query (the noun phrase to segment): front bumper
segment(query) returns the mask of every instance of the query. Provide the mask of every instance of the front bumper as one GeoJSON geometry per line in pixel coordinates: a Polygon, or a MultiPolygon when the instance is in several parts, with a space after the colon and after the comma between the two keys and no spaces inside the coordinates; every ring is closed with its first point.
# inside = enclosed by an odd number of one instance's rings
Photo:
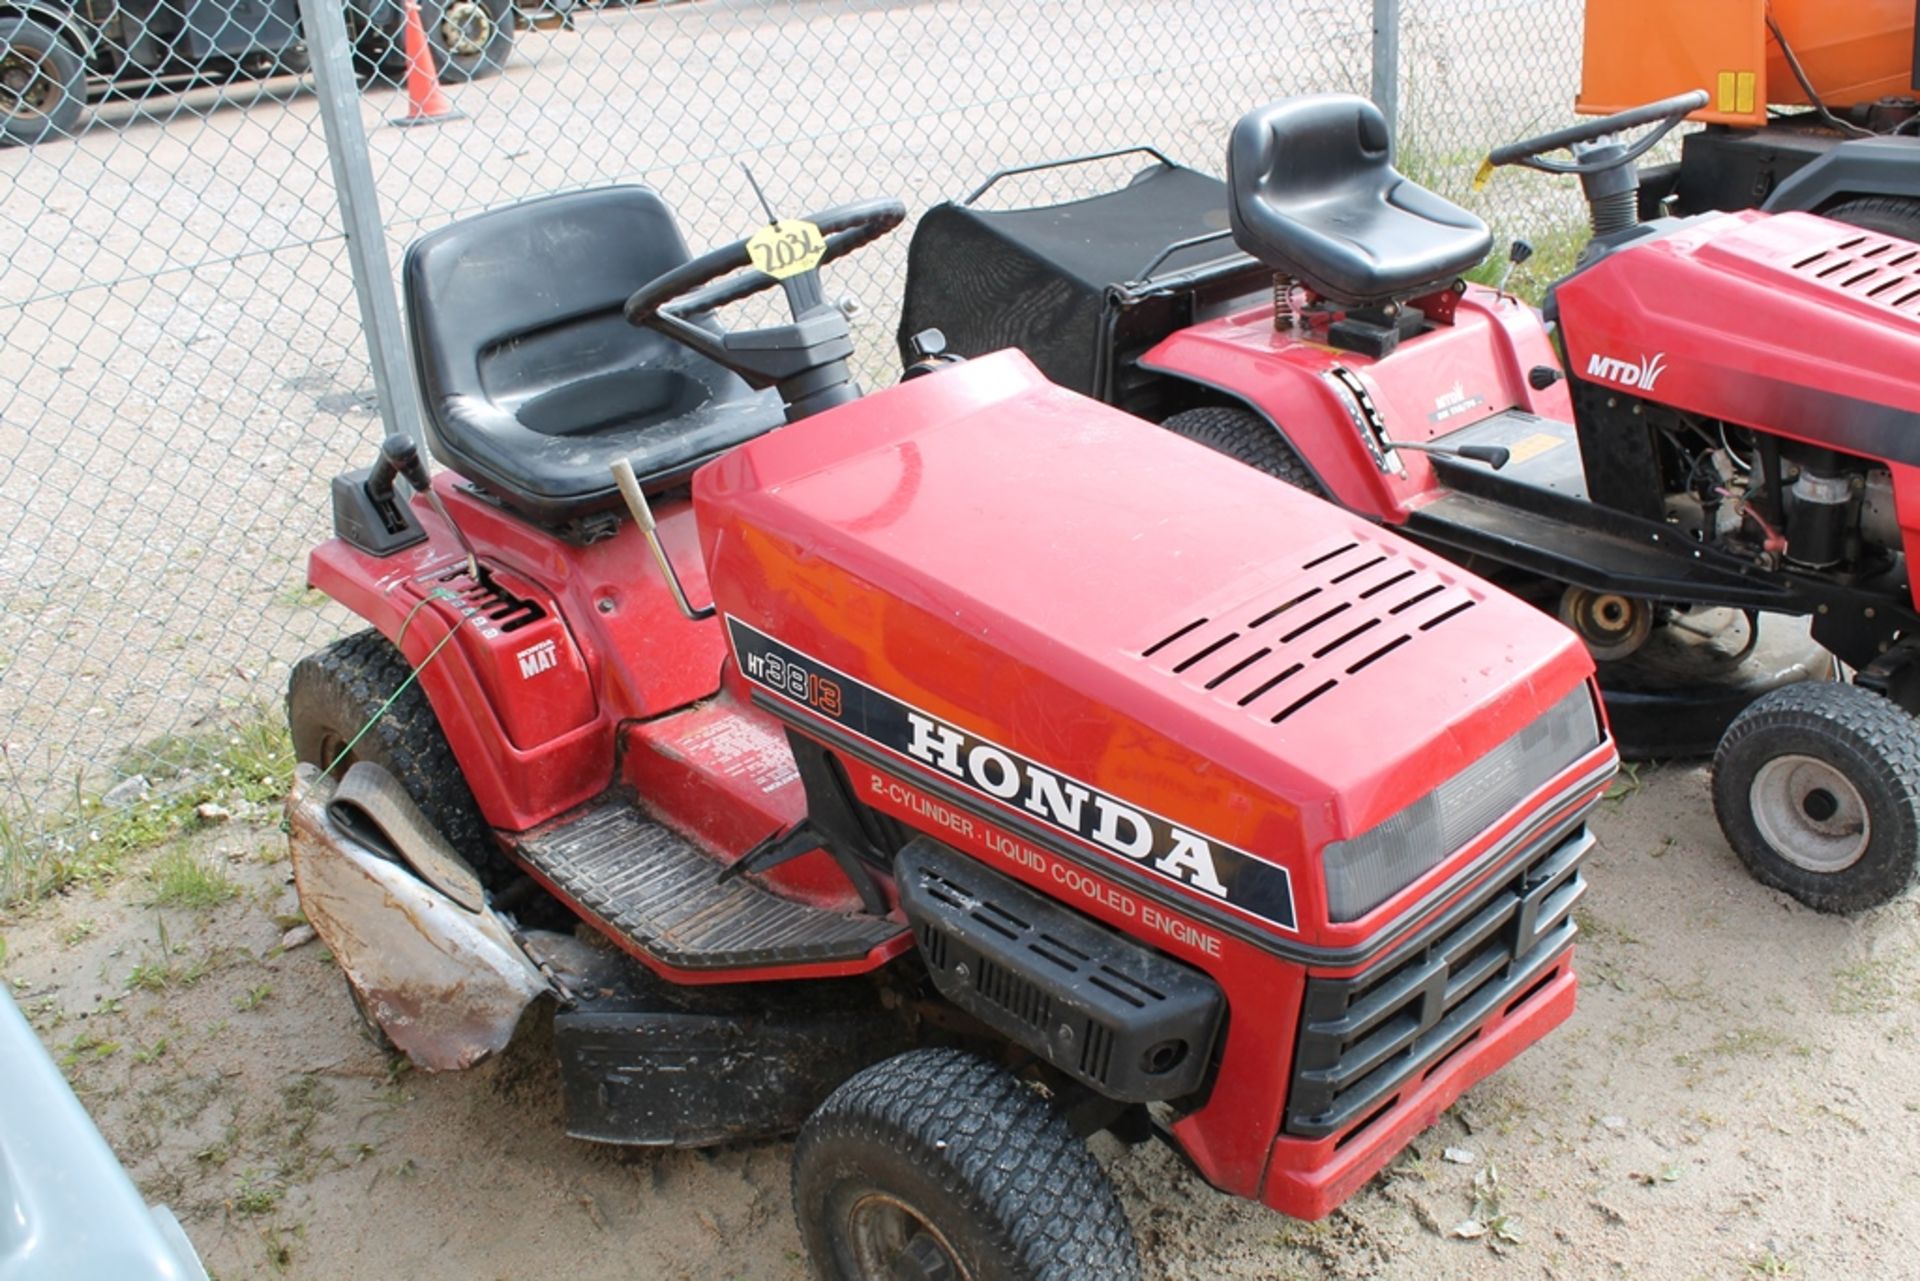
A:
{"type": "Polygon", "coordinates": [[[1538,988],[1513,1012],[1484,1024],[1471,1046],[1456,1054],[1399,1096],[1390,1111],[1348,1135],[1312,1140],[1283,1136],[1274,1144],[1261,1194],[1263,1203],[1292,1217],[1309,1220],[1326,1217],[1436,1121],[1468,1089],[1503,1066],[1566,1019],[1574,1011],[1577,987],[1571,951],[1563,954],[1538,988]]]}
{"type": "Polygon", "coordinates": [[[1577,982],[1570,966],[1576,928],[1572,910],[1586,889],[1579,868],[1594,841],[1580,818],[1561,825],[1501,872],[1358,975],[1308,977],[1284,1120],[1268,1160],[1262,1200],[1294,1217],[1321,1218],[1359,1187],[1466,1090],[1566,1018],[1573,1008],[1577,982]]]}

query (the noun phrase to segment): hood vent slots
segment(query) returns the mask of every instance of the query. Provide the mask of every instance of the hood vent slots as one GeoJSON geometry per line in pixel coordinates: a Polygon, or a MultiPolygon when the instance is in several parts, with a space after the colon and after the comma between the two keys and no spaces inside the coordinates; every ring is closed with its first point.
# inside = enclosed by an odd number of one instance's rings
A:
{"type": "Polygon", "coordinates": [[[1264,682],[1237,701],[1239,706],[1246,707],[1279,684],[1303,669],[1303,664],[1295,663],[1264,682]]]}
{"type": "Polygon", "coordinates": [[[1207,682],[1205,688],[1213,690],[1249,666],[1264,658],[1272,652],[1271,647],[1263,647],[1237,662],[1207,682]]]}
{"type": "Polygon", "coordinates": [[[1211,609],[1208,616],[1187,622],[1137,652],[1155,668],[1195,692],[1238,708],[1268,724],[1280,724],[1403,647],[1473,608],[1476,598],[1442,572],[1411,561],[1404,552],[1363,537],[1312,553],[1256,597],[1211,609]]]}
{"type": "Polygon", "coordinates": [[[1181,673],[1200,662],[1213,653],[1238,639],[1240,634],[1235,632],[1213,642],[1177,664],[1173,669],[1176,673],[1181,673]]]}
{"type": "Polygon", "coordinates": [[[1400,583],[1413,576],[1416,571],[1409,568],[1398,572],[1359,593],[1359,599],[1366,600],[1400,583]]]}
{"type": "Polygon", "coordinates": [[[1413,639],[1410,635],[1402,634],[1365,656],[1346,669],[1348,675],[1355,674],[1413,639]]]}
{"type": "Polygon", "coordinates": [[[1249,623],[1250,628],[1260,627],[1290,609],[1320,594],[1322,588],[1314,587],[1290,599],[1260,615],[1249,623]]]}
{"type": "Polygon", "coordinates": [[[1339,584],[1366,571],[1371,568],[1384,562],[1387,558],[1386,554],[1381,554],[1352,568],[1345,570],[1330,580],[1334,584],[1339,584]]]}
{"type": "MultiPolygon", "coordinates": [[[[1380,625],[1381,619],[1375,618],[1366,621],[1359,626],[1348,631],[1317,649],[1313,651],[1313,657],[1319,659],[1343,646],[1349,641],[1375,627],[1380,625]]],[[[1425,627],[1429,627],[1433,624],[1426,624],[1425,627]]]]}
{"type": "Polygon", "coordinates": [[[1818,281],[1835,292],[1859,298],[1904,315],[1915,315],[1915,304],[1920,301],[1920,249],[1889,237],[1873,234],[1854,237],[1791,264],[1794,272],[1818,281]]]}
{"type": "Polygon", "coordinates": [[[1358,547],[1359,543],[1348,543],[1313,559],[1305,563],[1301,568],[1310,570],[1344,555],[1358,547]]]}
{"type": "Polygon", "coordinates": [[[1421,590],[1412,596],[1391,607],[1388,613],[1398,615],[1444,590],[1444,585],[1437,583],[1421,590]]]}
{"type": "Polygon", "coordinates": [[[1452,618],[1472,607],[1476,603],[1469,599],[1464,600],[1441,613],[1419,624],[1421,631],[1430,631],[1452,618]]]}
{"type": "Polygon", "coordinates": [[[1185,625],[1142,651],[1142,657],[1150,657],[1164,648],[1195,630],[1205,625],[1209,620],[1203,617],[1185,625]]]}
{"type": "Polygon", "coordinates": [[[1281,636],[1281,643],[1289,643],[1330,619],[1353,607],[1351,602],[1342,602],[1316,616],[1281,636]]]}
{"type": "Polygon", "coordinates": [[[1270,723],[1279,724],[1299,710],[1334,688],[1339,682],[1329,679],[1281,709],[1270,718],[1270,723]]]}

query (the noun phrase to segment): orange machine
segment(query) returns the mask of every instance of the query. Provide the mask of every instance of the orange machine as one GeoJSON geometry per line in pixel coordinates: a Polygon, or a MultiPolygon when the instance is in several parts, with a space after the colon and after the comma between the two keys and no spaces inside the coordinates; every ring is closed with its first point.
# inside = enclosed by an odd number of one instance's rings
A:
{"type": "Polygon", "coordinates": [[[1576,108],[1584,114],[1606,114],[1693,89],[1706,89],[1714,100],[1693,118],[1717,124],[1759,126],[1768,124],[1768,105],[1813,106],[1767,25],[1768,12],[1826,108],[1838,112],[1912,94],[1916,5],[1910,0],[1687,0],[1587,0],[1582,82],[1576,108]]]}
{"type": "Polygon", "coordinates": [[[1686,138],[1681,162],[1643,170],[1642,217],[1755,207],[1813,211],[1920,240],[1920,139],[1910,136],[1920,121],[1920,102],[1916,102],[1916,0],[1587,0],[1579,112],[1598,116],[1695,89],[1707,90],[1711,102],[1693,117],[1709,127],[1686,138]]]}

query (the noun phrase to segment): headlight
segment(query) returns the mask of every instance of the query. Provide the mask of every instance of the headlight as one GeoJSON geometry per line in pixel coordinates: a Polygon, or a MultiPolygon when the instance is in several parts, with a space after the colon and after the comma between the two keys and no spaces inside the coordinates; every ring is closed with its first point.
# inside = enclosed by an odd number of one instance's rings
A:
{"type": "Polygon", "coordinates": [[[1357,837],[1328,844],[1323,859],[1330,916],[1335,923],[1358,919],[1419,878],[1601,742],[1599,726],[1588,687],[1583,683],[1523,730],[1397,814],[1357,837]]]}

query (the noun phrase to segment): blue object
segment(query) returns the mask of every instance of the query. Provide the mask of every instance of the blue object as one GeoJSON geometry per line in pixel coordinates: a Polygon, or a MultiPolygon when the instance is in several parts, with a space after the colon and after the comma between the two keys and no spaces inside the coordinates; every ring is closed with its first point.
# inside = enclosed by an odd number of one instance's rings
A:
{"type": "Polygon", "coordinates": [[[149,1207],[9,996],[0,991],[0,1281],[207,1281],[207,1275],[178,1221],[165,1207],[149,1207]]]}

